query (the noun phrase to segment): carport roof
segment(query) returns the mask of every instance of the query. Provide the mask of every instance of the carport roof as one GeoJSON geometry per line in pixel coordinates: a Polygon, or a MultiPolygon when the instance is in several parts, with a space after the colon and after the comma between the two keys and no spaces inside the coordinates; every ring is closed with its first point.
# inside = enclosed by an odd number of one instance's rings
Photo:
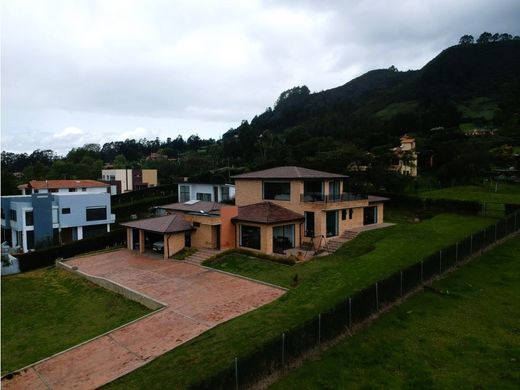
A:
{"type": "Polygon", "coordinates": [[[152,232],[165,234],[166,233],[171,233],[187,231],[192,229],[192,226],[190,222],[184,220],[182,216],[177,214],[168,215],[159,217],[143,219],[141,220],[124,223],[120,224],[123,226],[129,227],[152,232]]]}

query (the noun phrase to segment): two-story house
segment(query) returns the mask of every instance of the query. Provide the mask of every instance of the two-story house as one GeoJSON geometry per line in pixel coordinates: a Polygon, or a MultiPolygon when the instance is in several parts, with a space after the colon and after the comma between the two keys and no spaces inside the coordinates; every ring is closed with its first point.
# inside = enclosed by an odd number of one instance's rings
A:
{"type": "Polygon", "coordinates": [[[163,212],[161,217],[122,224],[128,228],[128,248],[134,248],[133,243],[139,240],[139,249],[144,252],[147,234],[164,239],[165,259],[186,246],[202,248],[224,249],[241,247],[269,254],[276,253],[285,253],[288,249],[306,247],[316,250],[325,247],[328,241],[335,238],[350,229],[383,222],[383,203],[385,198],[347,194],[345,183],[347,176],[308,169],[299,167],[289,166],[248,173],[235,176],[235,207],[202,200],[193,200],[159,207],[163,212]]]}
{"type": "Polygon", "coordinates": [[[32,181],[26,185],[19,187],[25,195],[9,196],[1,196],[1,213],[2,241],[7,241],[13,246],[19,246],[24,252],[33,249],[59,243],[67,243],[72,241],[95,236],[110,231],[110,224],[115,222],[115,217],[111,212],[110,195],[107,191],[109,185],[89,180],[50,180],[48,181],[32,181]]]}
{"type": "Polygon", "coordinates": [[[292,217],[294,222],[282,225],[275,224],[277,218],[271,218],[272,232],[265,228],[258,230],[258,224],[246,225],[246,221],[237,221],[238,242],[239,246],[245,246],[243,238],[252,232],[257,236],[263,232],[267,237],[259,239],[267,243],[260,250],[270,252],[278,252],[280,247],[298,247],[305,242],[312,245],[316,250],[330,239],[338,236],[348,229],[383,222],[383,198],[355,195],[345,192],[347,176],[292,166],[284,166],[235,176],[236,192],[235,202],[239,209],[249,207],[267,202],[280,208],[277,213],[282,214],[284,219],[288,219],[290,213],[294,213],[292,217]],[[300,224],[296,219],[296,214],[303,220],[300,224]]]}
{"type": "Polygon", "coordinates": [[[154,187],[158,185],[157,170],[155,169],[103,169],[101,173],[101,180],[102,180],[112,185],[112,195],[154,187]]]}
{"type": "Polygon", "coordinates": [[[418,173],[417,169],[418,161],[418,156],[416,152],[416,147],[415,138],[405,135],[400,138],[401,146],[390,149],[394,154],[393,161],[390,170],[395,171],[403,175],[407,175],[409,176],[416,177],[418,173]]]}

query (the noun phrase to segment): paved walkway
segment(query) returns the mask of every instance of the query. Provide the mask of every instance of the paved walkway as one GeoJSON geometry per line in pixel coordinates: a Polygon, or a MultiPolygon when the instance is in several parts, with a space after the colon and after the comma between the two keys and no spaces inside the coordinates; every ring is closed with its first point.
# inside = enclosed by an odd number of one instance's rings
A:
{"type": "Polygon", "coordinates": [[[94,389],[138,368],[157,357],[219,324],[272,301],[284,294],[283,290],[186,263],[153,259],[125,249],[71,260],[66,263],[77,267],[80,272],[106,278],[167,304],[166,308],[140,320],[36,364],[16,375],[11,379],[2,381],[2,389],[94,389]]]}

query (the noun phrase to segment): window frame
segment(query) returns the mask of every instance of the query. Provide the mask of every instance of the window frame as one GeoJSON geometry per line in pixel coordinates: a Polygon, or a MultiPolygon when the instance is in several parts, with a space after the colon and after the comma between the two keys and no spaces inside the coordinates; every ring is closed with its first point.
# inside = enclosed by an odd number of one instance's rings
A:
{"type": "MultiPolygon", "coordinates": [[[[264,200],[287,201],[291,201],[291,181],[283,180],[266,180],[262,181],[262,199],[264,200]],[[278,193],[271,196],[273,197],[267,197],[266,194],[266,185],[274,185],[272,184],[281,185],[288,185],[288,193],[283,193],[281,190],[280,193],[278,193]],[[275,198],[278,196],[287,196],[287,199],[283,198],[275,198]]],[[[276,191],[272,191],[273,194],[276,191]]]]}

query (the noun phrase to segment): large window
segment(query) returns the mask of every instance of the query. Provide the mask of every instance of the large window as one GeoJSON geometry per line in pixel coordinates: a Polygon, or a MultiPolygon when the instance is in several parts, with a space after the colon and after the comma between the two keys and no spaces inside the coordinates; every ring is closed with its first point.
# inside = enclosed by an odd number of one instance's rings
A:
{"type": "Polygon", "coordinates": [[[321,181],[305,181],[304,184],[304,201],[308,202],[319,201],[323,201],[323,182],[321,181]]]}
{"type": "Polygon", "coordinates": [[[69,214],[71,213],[71,209],[69,208],[62,208],[61,212],[63,213],[61,214],[69,214]]]}
{"type": "Polygon", "coordinates": [[[263,199],[270,200],[290,200],[290,182],[263,182],[263,199]]]}
{"type": "Polygon", "coordinates": [[[32,226],[34,225],[33,218],[33,211],[26,211],[25,214],[25,222],[26,226],[32,226]]]}
{"type": "Polygon", "coordinates": [[[11,209],[10,212],[10,220],[15,221],[17,221],[17,214],[16,210],[11,209]]]}
{"type": "Polygon", "coordinates": [[[327,237],[337,236],[338,234],[338,211],[329,211],[327,212],[326,213],[326,219],[327,237]]]}
{"type": "Polygon", "coordinates": [[[1,219],[5,219],[5,213],[3,208],[1,208],[1,219]]]}
{"type": "Polygon", "coordinates": [[[286,250],[290,248],[294,248],[295,237],[294,236],[294,224],[290,224],[292,225],[288,225],[273,227],[273,251],[277,253],[282,253],[286,250]]]}
{"type": "Polygon", "coordinates": [[[196,195],[196,199],[200,201],[211,201],[211,193],[197,193],[196,195]]]}
{"type": "Polygon", "coordinates": [[[240,246],[260,250],[261,248],[260,241],[261,243],[260,236],[260,227],[254,226],[244,225],[240,225],[240,246]]]}
{"type": "Polygon", "coordinates": [[[190,187],[186,185],[180,185],[180,197],[179,201],[181,202],[185,202],[190,200],[190,187]]]}
{"type": "Polygon", "coordinates": [[[107,218],[107,212],[106,207],[91,207],[86,209],[86,220],[89,221],[106,220],[107,218]]]}
{"type": "Polygon", "coordinates": [[[225,186],[223,186],[222,188],[221,186],[222,201],[229,201],[230,199],[229,191],[229,187],[225,186]]]}

